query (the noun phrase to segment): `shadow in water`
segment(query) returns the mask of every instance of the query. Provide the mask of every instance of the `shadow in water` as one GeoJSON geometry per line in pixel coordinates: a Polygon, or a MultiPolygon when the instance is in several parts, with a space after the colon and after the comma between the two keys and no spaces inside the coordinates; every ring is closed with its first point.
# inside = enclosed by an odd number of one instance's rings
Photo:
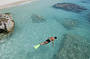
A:
{"type": "Polygon", "coordinates": [[[32,18],[32,23],[42,23],[46,21],[44,17],[39,15],[34,14],[30,17],[32,18]]]}

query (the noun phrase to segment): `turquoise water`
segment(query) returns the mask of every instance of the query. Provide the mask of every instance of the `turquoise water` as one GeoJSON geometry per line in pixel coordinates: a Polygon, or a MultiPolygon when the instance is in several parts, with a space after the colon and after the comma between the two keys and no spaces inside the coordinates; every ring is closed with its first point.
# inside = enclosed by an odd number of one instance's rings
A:
{"type": "MultiPolygon", "coordinates": [[[[0,11],[0,13],[10,12],[13,16],[13,18],[15,22],[15,28],[14,32],[10,37],[6,38],[8,40],[6,41],[2,44],[0,44],[0,59],[53,59],[53,56],[58,53],[63,34],[70,32],[71,34],[71,32],[79,35],[86,38],[85,40],[89,39],[88,40],[89,42],[90,38],[90,24],[87,20],[86,16],[87,14],[90,10],[89,5],[90,7],[90,4],[88,3],[81,3],[81,0],[41,0],[37,1],[23,5],[11,8],[5,9],[0,11]],[[83,6],[89,10],[85,11],[84,11],[78,14],[76,13],[66,11],[58,9],[56,9],[52,8],[52,5],[59,2],[69,2],[78,4],[82,6],[83,6]],[[32,47],[35,45],[46,40],[46,39],[51,36],[57,36],[58,38],[58,40],[55,40],[55,46],[53,47],[51,43],[46,45],[41,46],[36,50],[32,47]],[[68,20],[68,19],[77,21],[78,25],[77,23],[76,25],[73,29],[69,29],[65,28],[62,24],[63,22],[67,22],[68,20]],[[43,22],[35,23],[31,22],[33,21],[31,16],[33,15],[33,14],[42,16],[43,17],[45,21],[43,22]]],[[[56,59],[55,57],[54,59],[56,59]]]]}

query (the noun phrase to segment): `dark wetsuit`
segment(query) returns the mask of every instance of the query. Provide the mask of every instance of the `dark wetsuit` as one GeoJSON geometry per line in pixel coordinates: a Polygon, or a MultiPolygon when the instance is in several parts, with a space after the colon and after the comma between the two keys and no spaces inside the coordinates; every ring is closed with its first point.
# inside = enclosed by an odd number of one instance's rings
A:
{"type": "Polygon", "coordinates": [[[49,43],[51,42],[50,39],[45,40],[49,43]]]}

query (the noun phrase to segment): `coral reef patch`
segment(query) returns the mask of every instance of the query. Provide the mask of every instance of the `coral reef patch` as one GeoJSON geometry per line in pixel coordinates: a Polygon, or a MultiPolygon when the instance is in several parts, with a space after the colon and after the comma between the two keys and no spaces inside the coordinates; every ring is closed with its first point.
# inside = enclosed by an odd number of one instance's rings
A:
{"type": "Polygon", "coordinates": [[[56,4],[52,6],[57,9],[62,9],[67,11],[71,11],[77,13],[81,12],[85,10],[87,10],[87,9],[83,7],[76,4],[70,3],[56,3],[56,4]]]}
{"type": "Polygon", "coordinates": [[[62,45],[60,44],[60,48],[59,51],[54,58],[56,57],[56,59],[89,59],[90,58],[90,42],[87,41],[87,39],[83,38],[82,36],[75,34],[68,33],[63,35],[63,37],[61,42],[62,42],[62,45]],[[62,46],[62,47],[61,47],[62,46]]]}

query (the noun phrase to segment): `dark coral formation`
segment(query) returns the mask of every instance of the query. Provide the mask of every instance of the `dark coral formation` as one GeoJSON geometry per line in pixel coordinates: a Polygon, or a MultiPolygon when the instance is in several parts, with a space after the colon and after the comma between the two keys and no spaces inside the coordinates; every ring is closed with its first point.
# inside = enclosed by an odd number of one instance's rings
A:
{"type": "Polygon", "coordinates": [[[61,41],[62,43],[60,44],[60,48],[59,51],[54,58],[56,58],[56,59],[89,59],[90,58],[90,42],[87,41],[85,38],[83,38],[82,36],[76,34],[71,34],[69,33],[69,34],[64,34],[63,37],[62,41],[61,41]],[[62,45],[61,45],[62,44],[62,45]]]}
{"type": "Polygon", "coordinates": [[[58,3],[52,6],[55,8],[60,9],[62,9],[68,11],[77,12],[75,13],[82,12],[83,10],[87,10],[87,9],[76,4],[70,3],[58,3]]]}
{"type": "Polygon", "coordinates": [[[30,17],[32,18],[32,22],[35,23],[40,23],[45,22],[45,21],[44,17],[34,14],[30,17]]]}

